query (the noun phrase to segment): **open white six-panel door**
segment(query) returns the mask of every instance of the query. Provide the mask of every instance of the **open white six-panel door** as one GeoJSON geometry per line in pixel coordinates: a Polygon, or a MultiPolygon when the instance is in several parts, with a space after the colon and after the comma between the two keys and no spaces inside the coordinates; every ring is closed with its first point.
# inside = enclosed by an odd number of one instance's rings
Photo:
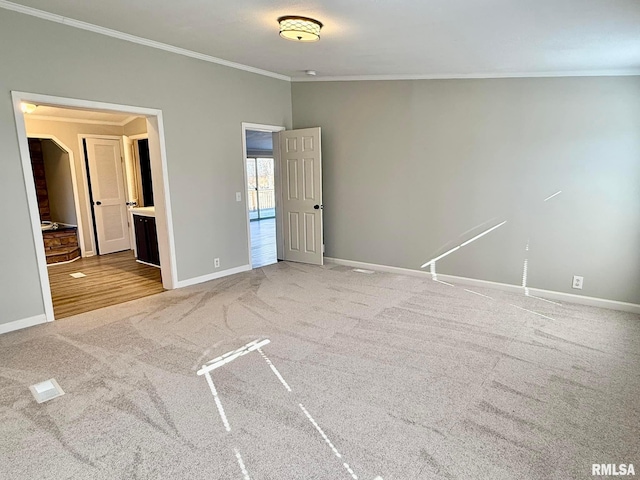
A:
{"type": "Polygon", "coordinates": [[[280,152],[281,203],[282,207],[281,215],[283,230],[283,260],[320,265],[323,265],[323,232],[321,146],[321,127],[278,132],[280,152]]]}

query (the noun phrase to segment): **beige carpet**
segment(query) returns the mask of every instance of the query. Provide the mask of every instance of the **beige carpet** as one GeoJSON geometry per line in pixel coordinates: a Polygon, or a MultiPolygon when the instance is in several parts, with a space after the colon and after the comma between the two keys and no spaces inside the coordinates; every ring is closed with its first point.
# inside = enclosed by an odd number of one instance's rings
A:
{"type": "Polygon", "coordinates": [[[281,262],[255,271],[69,318],[54,323],[0,336],[0,478],[15,479],[312,479],[410,480],[420,479],[590,479],[592,463],[634,463],[640,471],[640,316],[568,304],[559,305],[499,291],[443,285],[428,279],[378,273],[367,275],[339,266],[316,267],[281,262]],[[255,340],[268,338],[271,342],[210,372],[211,383],[195,373],[206,362],[255,340]],[[28,386],[55,377],[67,394],[37,405],[28,386]]]}

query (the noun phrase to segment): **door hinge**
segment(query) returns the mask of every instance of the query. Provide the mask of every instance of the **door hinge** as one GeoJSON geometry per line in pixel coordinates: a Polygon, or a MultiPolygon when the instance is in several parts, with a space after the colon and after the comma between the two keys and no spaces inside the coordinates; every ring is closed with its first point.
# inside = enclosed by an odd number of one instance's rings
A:
{"type": "Polygon", "coordinates": [[[323,244],[322,247],[322,253],[325,253],[325,244],[323,244]]]}

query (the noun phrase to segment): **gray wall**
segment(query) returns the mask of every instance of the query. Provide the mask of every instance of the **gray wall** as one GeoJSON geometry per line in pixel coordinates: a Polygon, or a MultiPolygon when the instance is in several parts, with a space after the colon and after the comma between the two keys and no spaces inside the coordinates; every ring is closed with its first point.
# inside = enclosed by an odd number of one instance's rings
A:
{"type": "Polygon", "coordinates": [[[213,257],[220,257],[222,270],[249,263],[245,203],[235,203],[235,191],[244,191],[241,122],[249,122],[291,126],[291,96],[289,83],[161,51],[0,9],[0,57],[2,61],[0,80],[0,160],[2,167],[0,178],[0,219],[4,225],[11,225],[11,235],[0,235],[0,324],[37,315],[44,312],[29,216],[10,92],[14,90],[162,109],[165,127],[169,183],[175,235],[178,278],[182,280],[214,272],[213,257]]]}
{"type": "Polygon", "coordinates": [[[56,143],[51,140],[42,140],[42,147],[51,216],[52,221],[64,223],[70,225],[77,225],[77,218],[76,214],[72,179],[68,153],[61,149],[56,143]]]}
{"type": "Polygon", "coordinates": [[[320,126],[323,130],[323,171],[326,256],[415,269],[420,265],[505,219],[509,223],[436,263],[438,272],[511,284],[521,285],[524,259],[529,261],[528,286],[640,304],[640,77],[578,78],[293,83],[292,88],[294,128],[320,126]],[[571,289],[572,275],[584,275],[584,290],[571,289]],[[561,189],[563,193],[545,203],[544,199],[561,189]]]}

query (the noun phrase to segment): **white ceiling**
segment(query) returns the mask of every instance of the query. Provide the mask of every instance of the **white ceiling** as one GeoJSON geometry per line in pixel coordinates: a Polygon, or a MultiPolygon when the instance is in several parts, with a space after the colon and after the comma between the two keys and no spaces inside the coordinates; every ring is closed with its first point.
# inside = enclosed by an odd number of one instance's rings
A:
{"type": "Polygon", "coordinates": [[[416,77],[446,77],[640,73],[640,0],[336,0],[314,1],[288,0],[239,0],[214,2],[209,0],[109,0],[17,0],[19,4],[237,63],[293,77],[305,77],[304,70],[317,70],[319,77],[361,77],[365,76],[416,77]],[[324,22],[320,42],[302,44],[280,39],[276,18],[287,14],[310,16],[324,22]]]}

